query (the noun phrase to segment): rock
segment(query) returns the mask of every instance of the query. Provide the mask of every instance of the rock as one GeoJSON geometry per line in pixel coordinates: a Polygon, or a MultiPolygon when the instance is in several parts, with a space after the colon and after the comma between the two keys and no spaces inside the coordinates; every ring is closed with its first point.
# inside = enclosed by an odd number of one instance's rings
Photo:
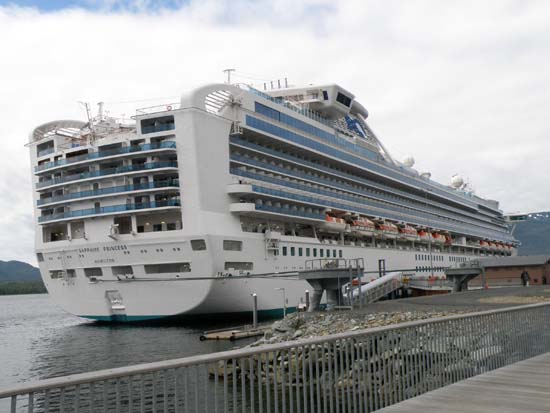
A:
{"type": "Polygon", "coordinates": [[[293,337],[294,339],[302,336],[303,335],[303,331],[299,329],[294,332],[293,337]]]}

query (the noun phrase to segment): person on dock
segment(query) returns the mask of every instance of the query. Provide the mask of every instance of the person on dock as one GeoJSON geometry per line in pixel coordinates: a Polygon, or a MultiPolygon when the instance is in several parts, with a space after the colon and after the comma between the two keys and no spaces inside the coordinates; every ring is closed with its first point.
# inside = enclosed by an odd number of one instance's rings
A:
{"type": "Polygon", "coordinates": [[[525,287],[527,287],[529,286],[530,276],[529,274],[525,269],[521,274],[522,285],[525,287]]]}

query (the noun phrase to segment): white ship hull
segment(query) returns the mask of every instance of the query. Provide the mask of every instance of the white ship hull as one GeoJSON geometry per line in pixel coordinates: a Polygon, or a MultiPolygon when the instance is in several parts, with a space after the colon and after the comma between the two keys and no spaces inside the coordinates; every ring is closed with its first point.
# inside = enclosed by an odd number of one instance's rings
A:
{"type": "Polygon", "coordinates": [[[210,84],[183,95],[180,103],[136,110],[135,124],[126,124],[105,116],[102,111],[89,122],[59,119],[39,126],[32,132],[29,146],[32,166],[37,258],[45,285],[55,301],[68,312],[86,318],[110,321],[134,321],[163,318],[242,314],[253,311],[251,294],[257,294],[260,315],[282,315],[282,307],[293,309],[303,301],[308,284],[296,275],[313,259],[364,259],[368,276],[377,276],[378,268],[421,275],[432,274],[443,275],[443,269],[480,256],[514,253],[467,246],[483,241],[511,246],[515,241],[507,231],[497,202],[472,196],[420,177],[417,173],[392,159],[365,121],[369,112],[347,91],[337,85],[265,92],[223,84],[210,84]],[[454,245],[437,245],[436,241],[405,239],[392,231],[349,231],[353,222],[379,222],[392,228],[402,224],[417,230],[450,234],[454,245]],[[337,222],[327,222],[329,212],[338,217],[337,222]],[[302,110],[295,105],[305,96],[302,110]]]}

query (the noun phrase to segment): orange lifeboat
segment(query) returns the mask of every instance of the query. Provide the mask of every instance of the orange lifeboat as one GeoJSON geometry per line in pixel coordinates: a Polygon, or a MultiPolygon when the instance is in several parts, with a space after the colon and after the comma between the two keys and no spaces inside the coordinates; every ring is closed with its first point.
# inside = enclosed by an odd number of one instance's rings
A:
{"type": "Polygon", "coordinates": [[[342,218],[335,217],[328,214],[326,214],[325,217],[325,221],[322,225],[322,227],[326,230],[330,231],[343,232],[346,228],[346,223],[344,219],[342,218]]]}
{"type": "Polygon", "coordinates": [[[423,230],[418,230],[418,236],[420,239],[420,240],[428,242],[428,241],[432,240],[432,234],[423,230]]]}
{"type": "Polygon", "coordinates": [[[444,235],[445,241],[445,245],[452,245],[452,239],[450,235],[444,235]]]}
{"type": "Polygon", "coordinates": [[[383,223],[377,224],[376,228],[378,232],[378,233],[387,238],[395,238],[399,235],[399,231],[397,226],[391,223],[385,222],[383,223]]]}
{"type": "Polygon", "coordinates": [[[367,236],[371,236],[375,233],[376,228],[374,223],[368,219],[364,217],[359,217],[352,221],[350,226],[352,232],[358,235],[367,236]]]}
{"type": "Polygon", "coordinates": [[[487,241],[481,240],[480,241],[480,247],[483,249],[488,249],[489,247],[489,243],[487,241]]]}
{"type": "Polygon", "coordinates": [[[435,232],[433,233],[432,234],[433,242],[437,243],[441,243],[441,244],[445,242],[445,239],[443,235],[439,233],[435,232]]]}
{"type": "Polygon", "coordinates": [[[418,235],[416,229],[408,225],[404,225],[406,226],[399,228],[399,234],[404,238],[414,240],[418,239],[418,235]]]}

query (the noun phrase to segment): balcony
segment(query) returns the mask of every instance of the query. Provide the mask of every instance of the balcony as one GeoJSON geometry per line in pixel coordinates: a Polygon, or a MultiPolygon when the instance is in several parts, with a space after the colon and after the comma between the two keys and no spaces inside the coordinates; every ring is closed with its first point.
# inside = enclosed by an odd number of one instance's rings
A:
{"type": "Polygon", "coordinates": [[[158,143],[148,144],[128,146],[95,152],[73,157],[68,159],[60,159],[56,161],[42,164],[35,167],[35,172],[41,172],[50,169],[79,162],[90,161],[102,158],[119,155],[133,153],[138,153],[142,152],[176,148],[176,142],[172,141],[165,141],[158,143]]]}
{"type": "Polygon", "coordinates": [[[324,221],[325,217],[323,213],[308,212],[299,209],[295,206],[289,207],[281,207],[269,205],[249,203],[234,203],[230,205],[230,212],[236,213],[240,215],[251,216],[258,216],[262,217],[271,216],[275,218],[288,217],[294,217],[296,221],[311,223],[313,221],[324,221]]]}
{"type": "Polygon", "coordinates": [[[40,157],[48,155],[54,152],[54,147],[51,147],[46,149],[38,151],[37,152],[37,157],[40,157]]]}
{"type": "Polygon", "coordinates": [[[177,208],[181,206],[181,202],[178,198],[173,200],[163,201],[156,201],[137,204],[127,204],[85,209],[49,215],[45,215],[38,218],[38,222],[41,223],[56,221],[66,220],[74,218],[99,215],[123,213],[128,211],[145,210],[160,208],[177,208]]]}
{"type": "Polygon", "coordinates": [[[58,178],[41,181],[36,184],[36,188],[40,189],[69,182],[82,180],[99,177],[108,176],[125,173],[165,168],[177,168],[177,162],[173,161],[167,161],[165,162],[155,162],[136,165],[130,165],[116,168],[112,168],[99,171],[90,172],[66,176],[58,178]]]}
{"type": "Polygon", "coordinates": [[[166,180],[168,181],[147,182],[149,183],[118,186],[93,190],[83,191],[65,194],[64,195],[41,199],[37,200],[37,206],[44,206],[48,204],[56,203],[78,199],[93,197],[97,197],[112,194],[120,194],[137,191],[146,191],[155,189],[172,188],[176,189],[179,188],[179,180],[166,180]]]}

